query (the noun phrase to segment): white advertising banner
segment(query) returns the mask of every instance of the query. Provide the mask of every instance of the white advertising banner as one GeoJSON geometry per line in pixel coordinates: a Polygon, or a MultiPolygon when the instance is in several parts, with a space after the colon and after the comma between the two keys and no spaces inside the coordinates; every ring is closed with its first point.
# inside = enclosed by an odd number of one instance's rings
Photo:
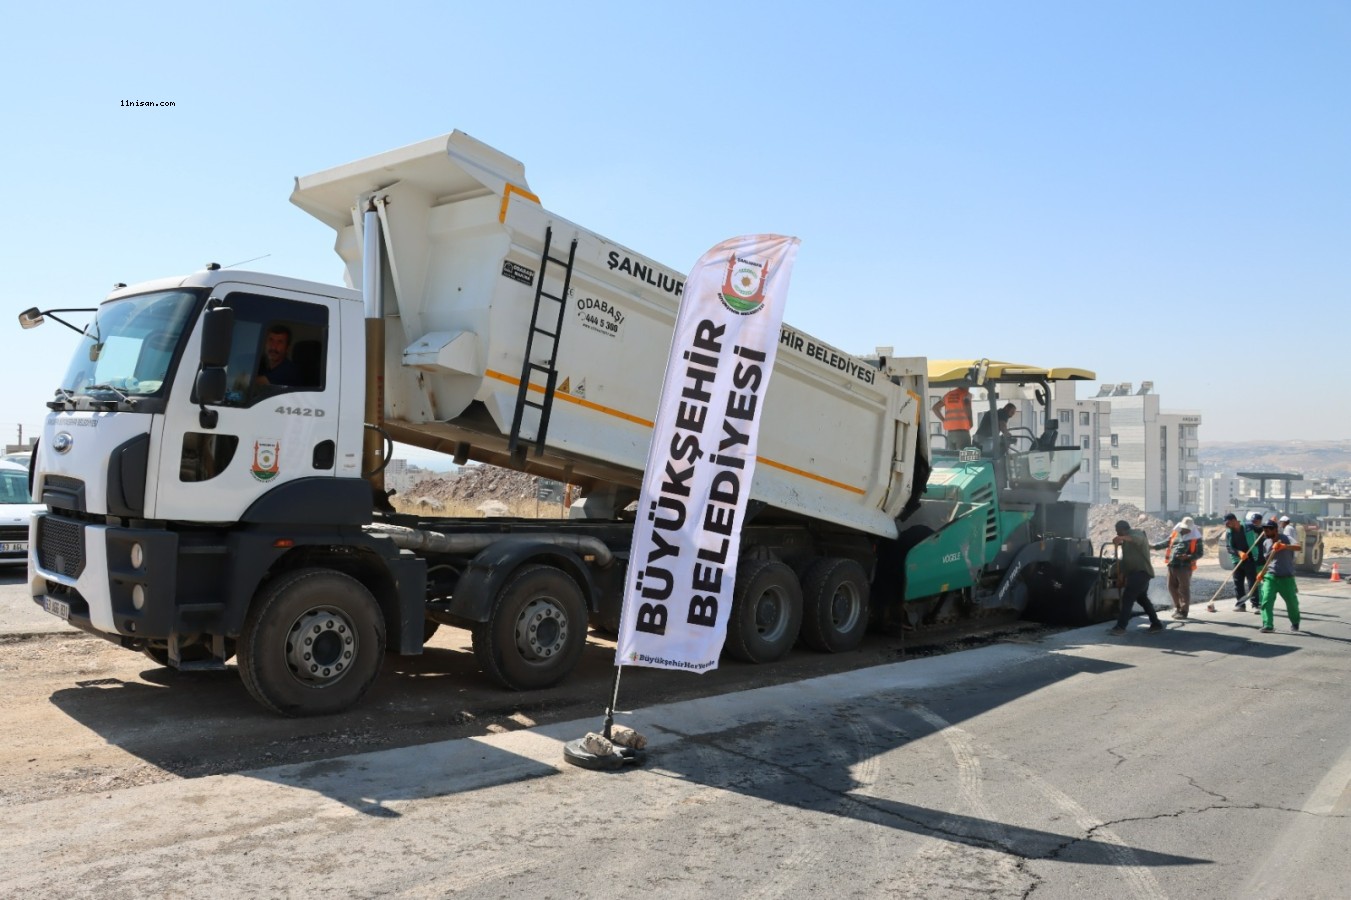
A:
{"type": "Polygon", "coordinates": [[[699,258],[687,280],[676,324],[644,476],[625,587],[615,664],[704,672],[715,669],[724,642],[733,594],[741,531],[756,462],[757,435],[770,374],[774,364],[791,271],[799,243],[797,238],[774,235],[750,235],[723,241],[699,258]]]}

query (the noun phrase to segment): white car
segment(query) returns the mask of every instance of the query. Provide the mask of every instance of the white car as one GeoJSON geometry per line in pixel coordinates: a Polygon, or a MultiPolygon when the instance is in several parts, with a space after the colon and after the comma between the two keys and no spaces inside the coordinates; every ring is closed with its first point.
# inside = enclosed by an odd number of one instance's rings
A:
{"type": "Polygon", "coordinates": [[[41,504],[31,502],[28,483],[28,467],[0,460],[0,565],[27,565],[29,528],[33,513],[43,508],[41,504]]]}
{"type": "Polygon", "coordinates": [[[18,452],[7,454],[0,458],[2,461],[19,465],[26,469],[30,467],[31,452],[18,452]]]}

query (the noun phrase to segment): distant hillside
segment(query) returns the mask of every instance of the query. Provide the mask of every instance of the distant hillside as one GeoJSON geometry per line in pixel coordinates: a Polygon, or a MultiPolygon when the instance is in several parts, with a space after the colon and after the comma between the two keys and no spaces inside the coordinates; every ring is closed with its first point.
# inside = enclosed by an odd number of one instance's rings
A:
{"type": "Polygon", "coordinates": [[[1351,477],[1351,441],[1221,442],[1203,442],[1198,451],[1201,465],[1208,472],[1267,471],[1290,472],[1310,476],[1351,477]]]}

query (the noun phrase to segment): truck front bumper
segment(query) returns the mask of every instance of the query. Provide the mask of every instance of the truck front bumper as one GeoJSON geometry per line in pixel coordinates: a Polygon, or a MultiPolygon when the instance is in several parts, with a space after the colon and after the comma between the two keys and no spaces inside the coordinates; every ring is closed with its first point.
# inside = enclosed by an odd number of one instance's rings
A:
{"type": "Polygon", "coordinates": [[[164,530],[118,527],[45,513],[35,516],[30,530],[29,585],[34,602],[78,628],[127,646],[148,639],[167,639],[171,632],[182,630],[174,594],[177,579],[178,535],[164,530]]]}

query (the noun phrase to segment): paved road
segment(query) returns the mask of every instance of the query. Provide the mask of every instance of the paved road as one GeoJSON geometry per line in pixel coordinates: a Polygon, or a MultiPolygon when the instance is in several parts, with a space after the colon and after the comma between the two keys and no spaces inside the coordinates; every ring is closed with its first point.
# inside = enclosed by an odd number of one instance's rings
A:
{"type": "Polygon", "coordinates": [[[1226,611],[1171,626],[1164,634],[1110,638],[1102,626],[729,695],[635,709],[620,718],[653,739],[646,766],[600,774],[563,765],[560,745],[597,725],[590,720],[285,766],[14,804],[0,818],[0,881],[13,896],[185,897],[225,889],[243,897],[326,893],[353,897],[654,896],[1011,897],[1344,897],[1345,858],[1351,846],[1351,716],[1345,694],[1351,675],[1351,588],[1305,578],[1305,631],[1258,635],[1256,616],[1226,611]]]}

